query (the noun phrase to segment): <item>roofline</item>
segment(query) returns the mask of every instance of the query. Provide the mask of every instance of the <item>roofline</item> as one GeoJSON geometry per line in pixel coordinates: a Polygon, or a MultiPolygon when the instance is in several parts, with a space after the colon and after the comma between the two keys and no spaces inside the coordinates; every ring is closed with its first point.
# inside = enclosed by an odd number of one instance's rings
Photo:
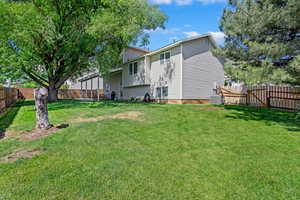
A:
{"type": "Polygon", "coordinates": [[[144,55],[139,56],[128,61],[123,63],[123,65],[126,64],[133,62],[135,62],[141,59],[145,59],[148,54],[144,54],[144,55]]]}
{"type": "Polygon", "coordinates": [[[86,81],[100,76],[100,73],[99,72],[96,72],[86,75],[82,78],[81,78],[77,80],[81,82],[86,81]]]}
{"type": "Polygon", "coordinates": [[[208,34],[205,34],[193,37],[179,41],[175,42],[176,43],[170,44],[168,45],[158,49],[154,51],[150,52],[144,56],[150,56],[161,52],[180,45],[184,43],[199,39],[207,37],[210,39],[216,49],[218,46],[218,45],[214,39],[211,33],[206,33],[208,34]]]}
{"type": "MultiPolygon", "coordinates": [[[[122,64],[127,64],[138,60],[144,57],[151,56],[170,49],[178,46],[184,43],[199,39],[207,37],[209,38],[215,48],[218,48],[219,46],[216,42],[211,33],[206,33],[208,34],[204,34],[197,36],[193,37],[179,41],[176,42],[172,44],[167,45],[156,50],[143,55],[137,57],[122,64]]],[[[132,47],[130,48],[134,48],[136,47],[132,47]]]]}
{"type": "Polygon", "coordinates": [[[151,52],[145,49],[139,48],[137,47],[129,46],[127,47],[138,51],[140,51],[146,53],[148,53],[151,52]]]}
{"type": "Polygon", "coordinates": [[[124,69],[121,67],[113,69],[108,70],[110,71],[108,72],[111,73],[122,71],[124,69]]]}

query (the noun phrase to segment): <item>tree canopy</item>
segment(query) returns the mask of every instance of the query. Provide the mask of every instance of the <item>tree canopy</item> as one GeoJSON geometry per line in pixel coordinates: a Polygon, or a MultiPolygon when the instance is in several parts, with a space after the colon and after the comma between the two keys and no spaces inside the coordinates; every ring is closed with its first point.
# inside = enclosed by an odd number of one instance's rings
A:
{"type": "Polygon", "coordinates": [[[164,14],[160,11],[158,7],[148,4],[147,0],[38,0],[16,1],[8,1],[0,0],[0,16],[1,20],[0,27],[0,61],[1,71],[5,70],[9,66],[13,66],[14,72],[21,72],[40,85],[47,88],[51,94],[53,90],[55,100],[56,92],[64,83],[68,79],[79,75],[94,68],[99,68],[103,74],[108,71],[110,67],[117,65],[120,60],[120,54],[127,45],[140,41],[147,42],[148,37],[144,30],[155,29],[159,27],[163,28],[166,18],[164,14]]]}
{"type": "Polygon", "coordinates": [[[221,21],[220,29],[227,35],[224,46],[216,52],[229,60],[226,66],[226,71],[234,80],[243,81],[249,84],[257,84],[270,83],[279,84],[283,83],[295,85],[300,85],[300,0],[229,0],[229,4],[225,9],[221,21]]]}

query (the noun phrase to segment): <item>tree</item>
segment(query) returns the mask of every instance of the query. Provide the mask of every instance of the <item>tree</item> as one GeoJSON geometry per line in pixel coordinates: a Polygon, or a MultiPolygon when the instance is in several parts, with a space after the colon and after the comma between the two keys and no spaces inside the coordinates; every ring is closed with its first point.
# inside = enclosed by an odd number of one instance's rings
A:
{"type": "Polygon", "coordinates": [[[249,84],[273,83],[280,84],[282,83],[296,85],[300,84],[300,0],[229,0],[229,5],[224,11],[221,21],[220,29],[227,35],[224,46],[215,52],[229,60],[225,68],[228,74],[235,80],[243,81],[249,84]]]}
{"type": "Polygon", "coordinates": [[[34,90],[35,105],[36,111],[36,120],[37,118],[36,128],[45,130],[51,128],[52,126],[49,121],[48,115],[48,111],[47,102],[48,92],[46,88],[39,88],[34,90]]]}
{"type": "Polygon", "coordinates": [[[13,66],[0,66],[0,85],[6,84],[9,81],[14,82],[21,79],[25,78],[22,73],[21,71],[16,71],[13,66]]]}
{"type": "MultiPolygon", "coordinates": [[[[156,6],[149,5],[146,0],[60,0],[38,0],[16,1],[8,1],[0,0],[0,60],[1,66],[13,66],[14,71],[21,72],[34,81],[39,85],[48,89],[49,101],[53,101],[57,100],[57,91],[68,79],[79,75],[94,68],[99,68],[104,75],[110,68],[120,63],[120,55],[122,51],[128,44],[140,41],[147,42],[148,37],[143,30],[155,29],[159,27],[163,28],[166,17],[156,6]]],[[[0,72],[5,69],[1,67],[0,72]]]]}

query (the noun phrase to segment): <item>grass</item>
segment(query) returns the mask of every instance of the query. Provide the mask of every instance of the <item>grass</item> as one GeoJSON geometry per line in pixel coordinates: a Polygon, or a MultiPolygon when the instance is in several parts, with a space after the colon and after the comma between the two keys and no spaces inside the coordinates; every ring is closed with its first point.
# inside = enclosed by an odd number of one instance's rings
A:
{"type": "MultiPolygon", "coordinates": [[[[0,199],[152,199],[262,199],[300,199],[300,132],[299,127],[293,119],[293,114],[287,112],[238,106],[174,105],[168,105],[132,103],[61,101],[49,105],[50,118],[52,123],[56,124],[68,122],[79,117],[93,117],[129,111],[138,111],[143,113],[143,121],[138,121],[123,119],[111,119],[95,122],[75,123],[51,136],[36,141],[24,142],[13,139],[0,140],[0,158],[19,149],[40,149],[44,152],[30,159],[21,159],[13,163],[0,163],[0,199]]],[[[35,113],[33,107],[33,102],[27,101],[18,104],[0,117],[0,128],[12,131],[22,131],[34,128],[35,113]]]]}

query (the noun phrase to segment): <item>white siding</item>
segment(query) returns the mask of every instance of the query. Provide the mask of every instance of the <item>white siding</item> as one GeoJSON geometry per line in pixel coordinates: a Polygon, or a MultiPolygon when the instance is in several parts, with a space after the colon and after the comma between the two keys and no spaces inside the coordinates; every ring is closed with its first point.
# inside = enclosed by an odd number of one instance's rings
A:
{"type": "Polygon", "coordinates": [[[129,64],[124,65],[123,70],[123,87],[128,87],[144,85],[148,83],[146,79],[145,59],[144,57],[140,59],[139,59],[136,61],[131,62],[131,63],[138,62],[138,70],[137,74],[134,74],[134,73],[130,75],[129,72],[129,64]]]}
{"type": "Polygon", "coordinates": [[[104,87],[103,82],[103,78],[98,77],[100,78],[97,77],[93,79],[94,81],[94,87],[95,89],[103,89],[103,85],[104,87]],[[98,80],[99,82],[99,88],[98,87],[98,80]]]}
{"type": "Polygon", "coordinates": [[[69,89],[81,89],[81,82],[79,80],[76,80],[72,81],[68,81],[69,89]]]}
{"type": "Polygon", "coordinates": [[[159,87],[164,86],[168,86],[168,99],[180,99],[181,97],[180,93],[181,89],[181,55],[181,47],[179,46],[173,48],[169,50],[171,53],[170,63],[160,64],[160,53],[151,56],[150,76],[151,88],[151,93],[155,98],[156,96],[156,88],[159,87]]]}
{"type": "Polygon", "coordinates": [[[106,88],[106,95],[109,96],[110,96],[111,92],[114,91],[116,92],[116,97],[117,99],[121,99],[121,94],[120,96],[121,91],[122,75],[122,73],[120,72],[114,72],[116,73],[111,73],[109,77],[106,79],[108,80],[107,82],[108,84],[106,88]]]}
{"type": "Polygon", "coordinates": [[[213,96],[213,90],[216,84],[224,84],[224,73],[223,66],[219,60],[209,51],[212,46],[211,41],[207,38],[203,38],[197,40],[191,41],[183,44],[183,99],[209,99],[212,94],[213,96]]]}
{"type": "Polygon", "coordinates": [[[141,56],[145,54],[145,52],[137,50],[131,48],[127,48],[124,52],[123,57],[123,61],[124,63],[134,59],[141,56]]]}
{"type": "MultiPolygon", "coordinates": [[[[82,89],[86,89],[86,82],[87,84],[87,89],[91,89],[91,85],[93,90],[94,90],[98,89],[98,77],[96,77],[91,79],[90,79],[86,81],[83,81],[82,84],[82,89]],[[92,85],[91,83],[92,80],[92,85]]],[[[81,89],[81,80],[80,82],[78,78],[77,80],[71,81],[69,81],[69,89],[81,89]]],[[[103,88],[103,78],[99,78],[99,89],[104,89],[103,88]]]]}
{"type": "Polygon", "coordinates": [[[125,88],[123,90],[124,99],[126,100],[130,100],[132,96],[133,97],[138,98],[141,100],[143,100],[146,93],[149,93],[150,95],[150,87],[148,86],[141,86],[137,87],[125,88]]]}

